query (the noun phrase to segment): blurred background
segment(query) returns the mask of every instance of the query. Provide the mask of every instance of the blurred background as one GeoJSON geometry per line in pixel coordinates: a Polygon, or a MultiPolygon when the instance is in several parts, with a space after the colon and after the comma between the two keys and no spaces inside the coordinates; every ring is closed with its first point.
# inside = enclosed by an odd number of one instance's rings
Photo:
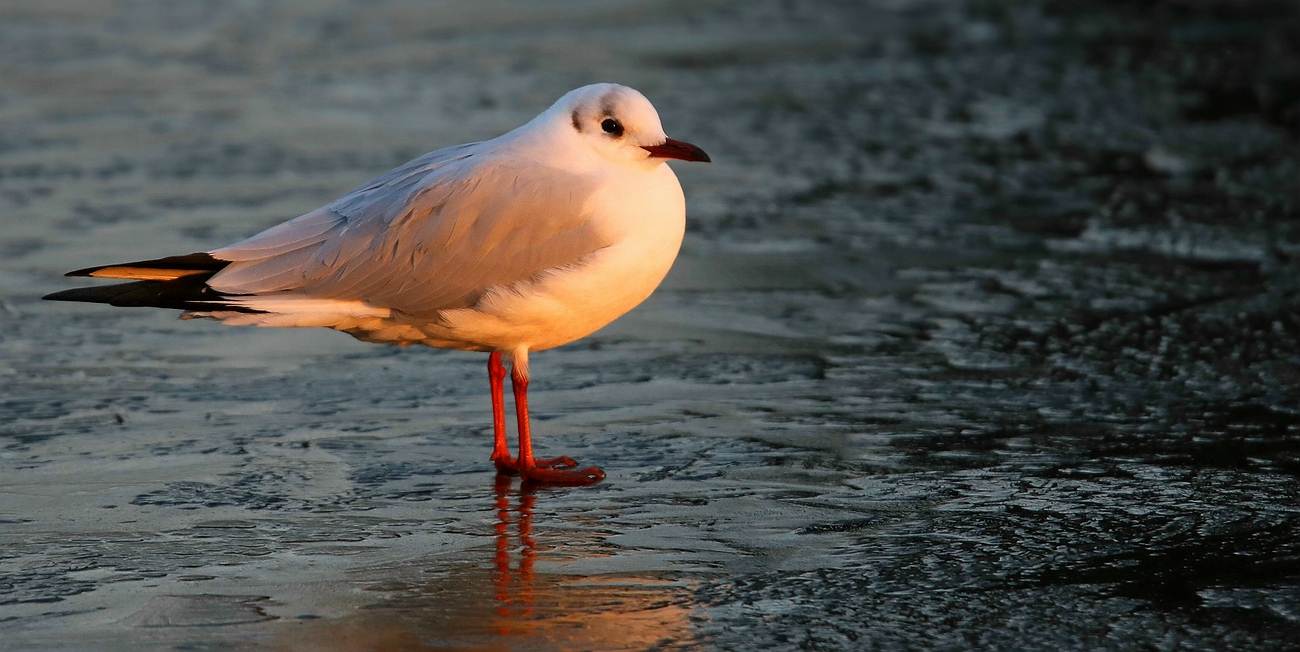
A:
{"type": "Polygon", "coordinates": [[[0,627],[9,649],[1234,649],[1289,649],[1300,626],[1300,261],[1300,4],[1279,0],[1010,0],[486,2],[45,0],[0,2],[0,627]],[[492,137],[522,124],[570,89],[600,80],[627,83],[650,97],[670,135],[701,145],[716,163],[675,166],[688,198],[688,234],[670,278],[646,304],[595,336],[533,359],[538,449],[604,466],[610,478],[596,488],[531,491],[493,481],[487,386],[482,355],[373,346],[330,331],[249,329],[175,320],[175,313],[39,302],[71,268],[218,248],[318,206],[385,170],[431,149],[492,137]]]}

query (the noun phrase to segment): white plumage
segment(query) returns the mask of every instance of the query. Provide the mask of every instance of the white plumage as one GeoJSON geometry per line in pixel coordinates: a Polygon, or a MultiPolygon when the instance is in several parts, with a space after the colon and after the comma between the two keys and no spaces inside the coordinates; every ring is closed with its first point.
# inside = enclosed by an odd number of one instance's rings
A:
{"type": "Polygon", "coordinates": [[[575,130],[571,114],[590,105],[620,115],[630,146],[659,144],[665,140],[657,115],[642,95],[625,87],[603,84],[574,90],[530,123],[493,140],[435,151],[374,179],[328,205],[234,245],[210,252],[216,259],[234,261],[207,283],[224,294],[247,295],[234,303],[267,312],[264,317],[207,313],[234,323],[274,326],[331,326],[368,340],[509,352],[514,358],[570,342],[597,330],[644,300],[663,278],[676,255],[684,231],[685,205],[677,178],[661,160],[646,156],[612,161],[598,145],[607,145],[605,132],[575,130]],[[329,323],[330,307],[338,307],[337,323],[329,323]]]}
{"type": "MultiPolygon", "coordinates": [[[[685,205],[680,185],[664,159],[709,160],[698,147],[666,138],[654,107],[638,91],[616,84],[597,84],[573,90],[528,124],[492,140],[434,151],[379,176],[329,204],[235,244],[203,254],[81,270],[72,274],[145,280],[122,286],[64,291],[48,298],[185,308],[187,316],[213,318],[231,324],[276,327],[329,327],[368,341],[493,352],[494,365],[502,354],[513,362],[517,403],[520,382],[526,389],[528,352],[562,345],[592,333],[642,302],[659,285],[676,256],[684,233],[685,205]],[[201,256],[201,269],[187,269],[182,262],[201,256]]],[[[578,472],[541,468],[534,478],[557,482],[578,472]]],[[[522,466],[527,409],[520,416],[522,466]]],[[[504,427],[497,423],[500,450],[504,427]]]]}

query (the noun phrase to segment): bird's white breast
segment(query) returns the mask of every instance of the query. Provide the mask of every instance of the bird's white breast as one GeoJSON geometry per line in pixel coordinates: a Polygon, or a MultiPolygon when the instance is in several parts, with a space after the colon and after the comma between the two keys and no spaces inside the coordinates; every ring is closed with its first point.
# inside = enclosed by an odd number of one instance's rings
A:
{"type": "Polygon", "coordinates": [[[483,348],[540,350],[559,346],[590,334],[637,306],[652,293],[668,272],[680,248],[685,226],[685,202],[679,182],[667,164],[650,169],[618,169],[609,174],[587,201],[586,212],[609,244],[574,264],[547,271],[528,281],[490,289],[474,307],[443,312],[441,333],[483,348]]]}

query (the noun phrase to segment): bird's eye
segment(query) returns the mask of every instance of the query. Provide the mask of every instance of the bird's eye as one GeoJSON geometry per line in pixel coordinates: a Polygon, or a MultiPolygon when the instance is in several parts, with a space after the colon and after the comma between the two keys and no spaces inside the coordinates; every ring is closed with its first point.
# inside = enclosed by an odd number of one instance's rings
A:
{"type": "Polygon", "coordinates": [[[604,131],[615,136],[621,136],[624,132],[624,128],[619,121],[612,118],[608,118],[602,121],[601,126],[604,131]]]}

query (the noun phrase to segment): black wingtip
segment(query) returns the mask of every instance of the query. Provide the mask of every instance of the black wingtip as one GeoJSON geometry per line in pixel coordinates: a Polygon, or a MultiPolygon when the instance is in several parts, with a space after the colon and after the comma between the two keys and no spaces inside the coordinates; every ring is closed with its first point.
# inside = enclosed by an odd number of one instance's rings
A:
{"type": "Polygon", "coordinates": [[[91,277],[94,272],[111,267],[123,267],[153,269],[175,269],[217,272],[229,265],[229,261],[217,259],[207,252],[199,252],[190,254],[166,257],[158,259],[106,265],[100,265],[76,270],[65,273],[65,277],[91,277]]]}
{"type": "Polygon", "coordinates": [[[127,291],[140,288],[139,284],[129,283],[95,287],[73,288],[55,292],[43,296],[42,300],[77,302],[102,303],[113,304],[127,291]]]}
{"type": "Polygon", "coordinates": [[[260,312],[231,302],[229,296],[216,291],[206,285],[207,275],[194,275],[168,281],[156,281],[148,280],[93,287],[73,288],[45,295],[44,300],[99,303],[120,307],[151,307],[201,311],[260,312]]]}

